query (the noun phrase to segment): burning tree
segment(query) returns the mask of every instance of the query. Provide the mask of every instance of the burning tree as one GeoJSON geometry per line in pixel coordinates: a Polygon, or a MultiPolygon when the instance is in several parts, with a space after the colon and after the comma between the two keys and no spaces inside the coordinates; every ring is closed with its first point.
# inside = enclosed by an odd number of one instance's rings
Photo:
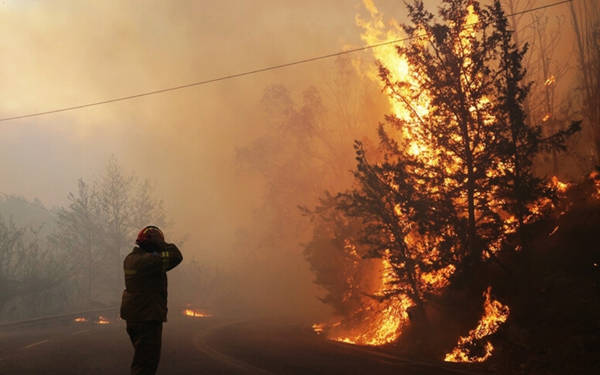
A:
{"type": "Polygon", "coordinates": [[[406,46],[397,46],[397,58],[379,62],[379,76],[392,103],[393,112],[379,127],[381,157],[369,160],[362,144],[356,141],[357,167],[355,171],[356,189],[336,195],[336,207],[349,217],[361,220],[362,224],[356,238],[358,246],[369,256],[382,258],[394,273],[382,298],[406,296],[414,303],[414,318],[426,318],[425,304],[432,296],[439,295],[452,279],[474,296],[480,294],[490,281],[479,269],[490,259],[497,261],[500,251],[526,248],[525,227],[539,219],[543,206],[551,204],[555,192],[548,179],[535,176],[531,168],[535,157],[540,151],[563,150],[566,138],[580,129],[578,123],[547,137],[543,137],[540,126],[526,123],[523,105],[530,86],[522,82],[524,73],[521,61],[527,49],[516,47],[499,1],[486,8],[472,0],[443,0],[438,19],[425,9],[423,1],[414,1],[408,8],[410,24],[402,27],[411,38],[406,46]]]}
{"type": "Polygon", "coordinates": [[[522,226],[526,217],[531,216],[535,201],[551,197],[547,182],[534,176],[531,167],[535,155],[543,149],[562,149],[567,136],[578,130],[578,123],[547,138],[542,138],[540,125],[526,125],[523,104],[530,86],[521,82],[524,74],[521,62],[527,48],[519,49],[512,41],[512,33],[507,27],[507,20],[498,1],[492,7],[481,8],[478,2],[448,0],[440,9],[441,23],[435,22],[433,14],[425,10],[422,2],[418,1],[408,7],[411,25],[404,26],[405,31],[414,37],[407,47],[398,47],[398,53],[407,60],[411,75],[395,80],[388,67],[380,65],[380,76],[387,90],[403,110],[401,116],[387,116],[387,126],[380,125],[381,139],[388,155],[401,161],[401,165],[393,165],[388,175],[401,175],[408,187],[419,186],[420,201],[427,199],[427,209],[418,211],[409,199],[398,202],[409,216],[409,223],[415,223],[425,232],[442,234],[446,247],[430,246],[428,253],[441,249],[467,272],[485,256],[491,255],[511,224],[516,221],[522,226]]]}
{"type": "MultiPolygon", "coordinates": [[[[386,124],[380,124],[379,134],[385,155],[383,162],[369,163],[361,147],[357,143],[357,178],[360,189],[341,195],[340,207],[351,216],[373,215],[381,228],[391,231],[378,237],[377,251],[389,249],[399,279],[420,280],[422,273],[455,265],[460,273],[468,272],[486,257],[493,256],[507,233],[519,232],[526,221],[533,218],[538,209],[536,204],[553,197],[548,181],[533,175],[531,163],[538,152],[549,149],[564,149],[565,138],[578,130],[578,123],[543,139],[540,126],[526,124],[523,105],[529,86],[521,82],[524,74],[521,60],[527,49],[519,49],[512,41],[506,18],[499,3],[483,8],[476,2],[464,0],[446,0],[440,10],[441,24],[434,20],[434,15],[425,10],[423,2],[417,1],[408,7],[411,24],[403,27],[413,38],[407,46],[398,46],[398,53],[406,60],[409,73],[400,77],[380,62],[380,76],[388,93],[397,103],[395,115],[386,116],[386,124]]],[[[411,297],[421,298],[417,282],[413,282],[411,297]]],[[[372,245],[372,228],[367,228],[364,237],[372,245]]]]}

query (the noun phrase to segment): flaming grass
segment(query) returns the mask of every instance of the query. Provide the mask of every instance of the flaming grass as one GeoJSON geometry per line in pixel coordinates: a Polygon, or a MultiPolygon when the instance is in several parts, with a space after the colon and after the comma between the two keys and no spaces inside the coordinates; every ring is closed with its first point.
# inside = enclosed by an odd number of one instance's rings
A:
{"type": "Polygon", "coordinates": [[[490,341],[486,341],[484,348],[484,354],[480,355],[473,353],[471,349],[477,342],[495,333],[507,319],[510,313],[510,308],[496,300],[492,300],[491,295],[491,286],[483,294],[485,298],[484,305],[484,314],[478,323],[477,327],[469,332],[467,336],[461,336],[458,341],[457,346],[449,353],[445,355],[444,361],[449,362],[483,362],[491,356],[494,348],[490,341]]]}

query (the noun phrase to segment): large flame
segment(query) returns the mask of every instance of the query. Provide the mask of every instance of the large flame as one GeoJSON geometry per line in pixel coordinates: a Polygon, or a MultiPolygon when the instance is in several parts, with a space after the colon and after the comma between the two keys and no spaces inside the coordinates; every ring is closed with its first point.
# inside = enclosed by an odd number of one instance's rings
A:
{"type": "MultiPolygon", "coordinates": [[[[409,141],[408,148],[412,154],[417,155],[428,150],[425,144],[419,141],[417,124],[413,121],[415,117],[421,117],[428,113],[430,102],[426,95],[422,95],[417,99],[408,103],[397,99],[398,95],[388,91],[389,104],[394,115],[412,125],[405,127],[399,135],[409,141]]],[[[361,38],[366,44],[376,44],[391,40],[397,40],[405,37],[396,21],[392,19],[387,28],[382,15],[371,0],[363,0],[364,5],[370,15],[370,19],[364,19],[358,14],[356,18],[356,23],[362,29],[361,38]]],[[[390,44],[372,50],[376,60],[389,70],[391,81],[396,82],[404,82],[401,94],[408,96],[409,92],[418,90],[419,86],[418,80],[411,68],[406,57],[398,53],[395,45],[390,44]]],[[[377,70],[373,69],[366,74],[372,79],[379,81],[377,70]]]]}
{"type": "Polygon", "coordinates": [[[477,343],[496,332],[507,319],[509,315],[510,311],[509,307],[491,298],[491,287],[488,287],[484,294],[485,299],[484,304],[484,313],[476,328],[470,331],[467,336],[460,337],[456,347],[451,352],[446,354],[444,360],[448,362],[482,362],[488,359],[492,354],[494,348],[490,341],[486,341],[483,354],[479,353],[473,353],[472,349],[477,343]]]}
{"type": "MultiPolygon", "coordinates": [[[[398,143],[407,149],[410,156],[429,166],[439,166],[444,159],[443,166],[450,175],[461,167],[461,162],[457,156],[440,154],[445,151],[432,146],[431,136],[422,130],[423,119],[431,113],[431,96],[421,87],[420,78],[405,56],[398,53],[397,45],[388,44],[371,50],[376,60],[389,72],[387,76],[392,83],[400,83],[386,88],[391,113],[402,123],[397,129],[389,129],[389,134],[397,138],[398,143]]],[[[364,345],[382,345],[395,341],[409,321],[408,309],[415,304],[409,297],[401,293],[394,293],[394,273],[390,258],[388,253],[383,257],[381,267],[375,267],[374,272],[380,272],[380,285],[373,294],[388,298],[364,300],[353,319],[344,318],[332,324],[317,323],[312,327],[317,334],[325,334],[328,338],[348,343],[364,345]]],[[[483,362],[491,356],[494,349],[492,342],[483,339],[496,332],[509,315],[509,307],[491,298],[491,287],[484,294],[484,313],[477,326],[465,337],[460,337],[456,348],[445,356],[445,361],[460,362],[483,362]],[[481,352],[475,353],[478,344],[481,352]]],[[[361,38],[367,44],[377,44],[406,37],[395,19],[384,23],[384,17],[371,0],[362,0],[368,15],[368,19],[357,14],[356,23],[362,29],[361,38]]],[[[459,40],[455,46],[456,54],[464,57],[465,70],[469,70],[470,62],[468,56],[479,20],[473,6],[468,6],[459,40]]],[[[414,254],[418,253],[433,264],[439,255],[438,247],[440,239],[429,237],[413,229],[403,239],[414,254]]],[[[448,284],[450,278],[457,268],[451,264],[444,268],[427,272],[420,272],[419,277],[421,287],[431,293],[441,293],[448,284]]],[[[491,257],[500,250],[508,237],[517,233],[520,220],[502,210],[502,201],[493,201],[492,209],[496,210],[503,221],[503,235],[482,254],[486,257],[491,257]]],[[[492,125],[496,120],[486,109],[491,105],[489,97],[482,97],[474,101],[470,109],[473,116],[483,116],[483,125],[492,125]]],[[[522,219],[525,224],[536,220],[549,209],[554,207],[551,199],[543,199],[530,205],[530,215],[522,219]]],[[[498,161],[486,174],[490,177],[496,173],[514,173],[513,166],[498,161]]],[[[570,186],[553,177],[549,184],[562,195],[570,186]]],[[[481,82],[463,77],[465,85],[476,91],[481,82]]],[[[439,189],[454,189],[458,183],[447,178],[439,189]]],[[[429,36],[422,30],[417,30],[416,42],[426,41],[429,36]]],[[[370,78],[379,82],[378,70],[374,67],[366,74],[370,78]]],[[[487,198],[484,193],[477,199],[492,201],[492,191],[487,198]]],[[[457,197],[458,203],[466,203],[466,196],[457,197]]],[[[400,208],[397,204],[398,220],[403,220],[400,208]]],[[[555,83],[552,75],[545,84],[550,85],[555,83]]],[[[600,179],[597,180],[598,195],[600,198],[600,179]]],[[[483,152],[481,145],[474,151],[483,152]]],[[[350,246],[355,256],[357,250],[350,246]]],[[[459,142],[461,135],[455,135],[459,142]]]]}
{"type": "MultiPolygon", "coordinates": [[[[415,304],[409,297],[394,290],[395,276],[388,251],[386,252],[380,267],[373,268],[381,273],[379,287],[372,294],[380,296],[382,300],[370,299],[364,300],[359,311],[354,311],[354,319],[343,319],[332,324],[320,323],[313,325],[313,329],[319,334],[326,330],[330,339],[360,345],[383,345],[396,340],[409,320],[408,309],[415,304]]],[[[421,119],[429,113],[431,102],[430,97],[421,89],[418,75],[411,67],[406,56],[399,54],[396,45],[389,44],[372,50],[375,59],[389,71],[389,77],[392,82],[402,82],[393,89],[388,88],[387,94],[391,111],[404,125],[395,136],[405,144],[410,154],[431,165],[437,165],[440,159],[439,150],[431,147],[429,139],[423,135],[421,128],[421,119]],[[409,102],[403,98],[411,98],[409,102]]],[[[356,23],[362,29],[361,38],[366,44],[377,44],[385,41],[401,39],[406,36],[402,31],[398,23],[393,19],[386,25],[382,14],[371,0],[363,0],[363,4],[370,17],[366,19],[357,14],[356,23]]],[[[448,285],[448,280],[455,270],[455,265],[450,265],[442,269],[420,273],[420,281],[423,287],[434,293],[439,292],[448,285]]],[[[426,238],[415,229],[403,240],[416,252],[426,255],[433,261],[438,255],[437,246],[439,238],[426,238]]],[[[479,21],[471,6],[465,24],[470,25],[479,21]]],[[[369,78],[379,81],[377,68],[373,65],[373,69],[366,73],[369,78]]],[[[467,40],[460,48],[464,50],[470,48],[467,40]]],[[[474,32],[466,27],[464,37],[474,32]]],[[[351,245],[350,253],[356,254],[356,249],[351,245]]],[[[452,165],[446,165],[446,169],[458,168],[452,165]]],[[[403,220],[398,209],[399,220],[403,220]]]]}

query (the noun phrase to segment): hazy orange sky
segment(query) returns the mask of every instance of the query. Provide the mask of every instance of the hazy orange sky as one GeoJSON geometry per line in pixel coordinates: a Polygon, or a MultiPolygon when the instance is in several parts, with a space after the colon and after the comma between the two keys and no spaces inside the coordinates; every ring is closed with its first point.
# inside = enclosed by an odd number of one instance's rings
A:
{"type": "MultiPolygon", "coordinates": [[[[353,20],[360,7],[360,1],[231,1],[100,1],[42,1],[26,0],[0,2],[0,40],[1,68],[0,113],[2,117],[83,103],[196,81],[339,50],[346,45],[360,45],[359,32],[353,20]]],[[[330,60],[185,90],[60,114],[2,123],[0,168],[3,174],[0,191],[38,198],[50,205],[61,204],[79,176],[90,177],[112,153],[129,169],[155,180],[163,194],[179,193],[177,186],[189,186],[190,179],[198,178],[198,188],[211,192],[231,157],[231,150],[252,133],[251,124],[263,88],[272,83],[295,85],[318,84],[332,67],[330,60]]],[[[400,11],[396,0],[378,4],[384,9],[400,11]]],[[[175,210],[177,202],[167,202],[175,210]]]]}
{"type": "MultiPolygon", "coordinates": [[[[4,117],[83,103],[176,85],[323,54],[362,44],[354,15],[365,12],[360,1],[251,1],[227,0],[218,2],[196,1],[67,1],[5,0],[0,3],[0,82],[0,116],[4,117]]],[[[316,85],[326,77],[333,64],[327,60],[242,78],[145,98],[64,113],[3,123],[0,144],[1,192],[39,198],[49,205],[61,204],[77,178],[97,171],[110,155],[114,154],[127,168],[154,180],[165,194],[177,191],[176,185],[191,177],[189,168],[204,179],[201,189],[212,190],[211,182],[222,177],[224,164],[230,161],[232,147],[251,134],[250,124],[263,88],[272,83],[283,83],[291,86],[316,85]]],[[[375,2],[385,15],[401,20],[405,12],[401,1],[381,0],[375,2]]],[[[536,6],[548,1],[534,1],[536,6]]],[[[438,1],[425,2],[434,6],[438,1]]]]}

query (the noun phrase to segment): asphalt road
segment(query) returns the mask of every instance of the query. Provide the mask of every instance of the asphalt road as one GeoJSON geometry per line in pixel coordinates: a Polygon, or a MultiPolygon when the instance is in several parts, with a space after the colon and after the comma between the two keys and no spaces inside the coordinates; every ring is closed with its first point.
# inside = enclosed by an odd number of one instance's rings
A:
{"type": "MultiPolygon", "coordinates": [[[[308,326],[264,320],[236,320],[215,318],[190,318],[170,312],[170,322],[164,324],[162,354],[158,374],[371,374],[436,375],[467,373],[464,368],[444,364],[420,363],[390,355],[372,348],[359,347],[327,341],[313,333],[308,326]]],[[[92,321],[77,323],[71,320],[42,322],[34,325],[10,327],[0,327],[0,375],[47,374],[84,374],[88,375],[127,374],[133,350],[125,332],[124,323],[112,315],[106,315],[111,324],[99,325],[92,321]]]]}

